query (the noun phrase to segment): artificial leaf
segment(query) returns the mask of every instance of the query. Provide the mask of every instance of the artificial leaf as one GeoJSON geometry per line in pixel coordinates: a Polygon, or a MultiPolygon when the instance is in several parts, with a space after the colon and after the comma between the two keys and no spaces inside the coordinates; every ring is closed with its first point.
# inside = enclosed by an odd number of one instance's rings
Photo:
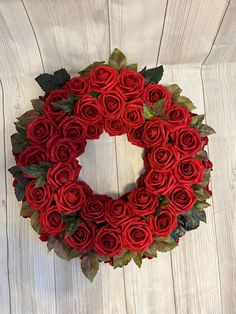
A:
{"type": "Polygon", "coordinates": [[[199,209],[195,208],[194,211],[195,209],[195,216],[200,220],[198,221],[202,221],[202,222],[206,223],[206,213],[204,209],[199,209]]]}
{"type": "Polygon", "coordinates": [[[60,89],[66,82],[70,80],[70,76],[66,70],[62,68],[61,70],[55,71],[53,75],[46,73],[42,74],[35,78],[35,79],[40,86],[45,92],[49,92],[56,89],[60,89]]]}
{"type": "Polygon", "coordinates": [[[22,167],[22,169],[23,173],[33,178],[36,178],[43,175],[45,171],[45,170],[41,168],[39,164],[29,164],[29,165],[22,167]]]}
{"type": "Polygon", "coordinates": [[[24,198],[25,194],[25,187],[26,183],[20,180],[21,181],[18,181],[15,187],[15,194],[18,201],[20,201],[24,198]]]}
{"type": "Polygon", "coordinates": [[[31,122],[41,114],[37,111],[33,110],[29,110],[19,117],[17,117],[17,119],[20,123],[22,127],[27,127],[30,122],[31,122]]]}
{"type": "Polygon", "coordinates": [[[28,202],[26,201],[25,200],[22,204],[21,210],[20,212],[20,216],[26,217],[30,217],[34,214],[35,210],[31,208],[28,202]]]}
{"type": "Polygon", "coordinates": [[[108,64],[112,67],[116,69],[116,70],[120,70],[122,67],[126,67],[127,65],[127,60],[125,55],[117,48],[116,47],[109,58],[108,64]]]}
{"type": "Polygon", "coordinates": [[[141,268],[142,262],[142,260],[143,252],[141,252],[134,254],[133,259],[133,260],[138,267],[141,268]]]}
{"type": "Polygon", "coordinates": [[[178,227],[172,232],[170,236],[176,241],[178,241],[180,237],[185,236],[183,235],[187,232],[186,231],[181,221],[179,219],[178,227]]]}
{"type": "Polygon", "coordinates": [[[93,91],[89,94],[92,96],[96,98],[101,94],[99,92],[95,92],[93,91]]]}
{"type": "Polygon", "coordinates": [[[54,250],[56,254],[56,255],[65,260],[68,260],[69,259],[70,249],[63,240],[59,239],[56,239],[54,245],[54,250]]]}
{"type": "Polygon", "coordinates": [[[146,66],[139,72],[142,76],[143,75],[146,82],[147,83],[154,83],[158,84],[161,79],[163,75],[164,70],[162,65],[151,69],[149,69],[147,70],[146,66]]]}
{"type": "Polygon", "coordinates": [[[98,271],[99,267],[99,261],[96,256],[89,254],[87,254],[81,257],[81,267],[82,271],[87,278],[92,282],[98,271]]]}
{"type": "Polygon", "coordinates": [[[54,78],[57,83],[58,86],[61,87],[68,81],[70,80],[70,76],[68,72],[63,68],[61,68],[61,69],[54,72],[54,78]]]}
{"type": "Polygon", "coordinates": [[[208,156],[206,151],[204,150],[202,150],[198,152],[194,157],[200,159],[201,159],[206,162],[208,161],[208,156]]]}
{"type": "Polygon", "coordinates": [[[215,134],[216,133],[214,129],[209,126],[205,124],[201,124],[198,128],[201,137],[208,136],[212,134],[215,134]]]}
{"type": "Polygon", "coordinates": [[[182,90],[177,84],[171,84],[173,85],[166,86],[166,87],[171,94],[172,95],[172,99],[175,100],[177,99],[180,94],[181,94],[182,90]]]}
{"type": "Polygon", "coordinates": [[[33,107],[35,111],[42,113],[43,113],[43,101],[39,99],[32,99],[31,102],[33,107]]]}
{"type": "Polygon", "coordinates": [[[15,127],[18,132],[24,134],[25,136],[26,132],[26,126],[22,125],[19,121],[15,122],[14,123],[15,127]]]}
{"type": "Polygon", "coordinates": [[[90,71],[98,67],[99,66],[104,65],[105,61],[95,61],[95,62],[87,67],[83,70],[79,72],[78,72],[81,76],[88,75],[90,71]]]}
{"type": "Polygon", "coordinates": [[[161,198],[160,202],[161,206],[166,206],[170,204],[170,200],[165,196],[161,198]]]}
{"type": "Polygon", "coordinates": [[[46,184],[47,183],[47,179],[46,174],[42,174],[44,175],[37,177],[35,184],[35,187],[38,188],[46,184]]]}
{"type": "Polygon", "coordinates": [[[155,113],[153,109],[148,107],[148,106],[144,104],[143,106],[144,118],[146,120],[148,120],[154,117],[155,117],[155,113]]]}
{"type": "Polygon", "coordinates": [[[152,243],[143,253],[143,255],[147,256],[156,257],[157,257],[157,248],[155,243],[152,243]]]}
{"type": "Polygon", "coordinates": [[[47,244],[48,252],[50,252],[54,247],[54,246],[56,239],[54,237],[50,236],[48,239],[47,244]]]}
{"type": "Polygon", "coordinates": [[[194,230],[195,229],[199,227],[200,222],[198,216],[196,214],[196,210],[193,206],[193,208],[187,212],[183,214],[184,220],[184,227],[186,231],[194,230]]]}
{"type": "Polygon", "coordinates": [[[162,237],[156,237],[155,240],[156,247],[158,251],[162,252],[166,252],[171,250],[177,246],[178,245],[175,240],[171,237],[169,236],[168,238],[162,237]]]}
{"type": "Polygon", "coordinates": [[[110,261],[110,257],[106,256],[102,256],[97,254],[93,254],[98,258],[99,261],[106,261],[106,262],[110,261]]]}
{"type": "Polygon", "coordinates": [[[19,179],[19,180],[23,178],[23,176],[21,168],[18,167],[18,166],[14,166],[8,169],[8,170],[12,175],[13,177],[19,179]]]}
{"type": "Polygon", "coordinates": [[[69,253],[68,260],[68,261],[79,256],[81,256],[81,252],[80,252],[75,249],[71,249],[69,253]]]}
{"type": "Polygon", "coordinates": [[[192,116],[192,120],[190,124],[192,127],[197,128],[200,126],[205,117],[205,114],[200,114],[202,115],[194,115],[192,116]]]}
{"type": "Polygon", "coordinates": [[[113,267],[114,269],[118,267],[122,267],[126,265],[132,260],[133,256],[135,253],[131,251],[127,250],[123,250],[122,254],[118,256],[114,256],[113,259],[113,267]]]}
{"type": "Polygon", "coordinates": [[[69,236],[73,234],[78,228],[79,225],[81,221],[80,219],[69,218],[71,219],[67,219],[66,222],[66,235],[69,236]]]}
{"type": "Polygon", "coordinates": [[[39,219],[40,213],[38,211],[34,211],[34,212],[31,217],[31,225],[34,230],[39,234],[40,234],[40,226],[39,219]]]}
{"type": "Polygon", "coordinates": [[[71,113],[74,107],[74,103],[69,99],[62,99],[51,103],[53,107],[59,110],[62,110],[66,112],[67,113],[71,113]]]}
{"type": "Polygon", "coordinates": [[[175,103],[179,104],[178,105],[186,107],[189,111],[191,111],[195,109],[196,109],[196,108],[190,99],[184,96],[179,96],[175,101],[175,103]]]}
{"type": "Polygon", "coordinates": [[[13,133],[15,134],[11,135],[11,139],[12,149],[13,153],[19,153],[25,149],[29,144],[29,142],[25,135],[20,133],[13,133]]]}
{"type": "Polygon", "coordinates": [[[127,65],[127,69],[134,70],[132,71],[137,71],[138,69],[138,64],[136,63],[132,64],[127,65]]]}
{"type": "Polygon", "coordinates": [[[165,100],[163,99],[161,99],[159,100],[153,104],[152,109],[157,117],[158,116],[159,116],[164,114],[166,105],[165,102],[165,100]]]}
{"type": "Polygon", "coordinates": [[[212,205],[205,201],[199,201],[199,200],[194,204],[194,208],[195,207],[198,209],[203,209],[208,207],[212,205]]]}

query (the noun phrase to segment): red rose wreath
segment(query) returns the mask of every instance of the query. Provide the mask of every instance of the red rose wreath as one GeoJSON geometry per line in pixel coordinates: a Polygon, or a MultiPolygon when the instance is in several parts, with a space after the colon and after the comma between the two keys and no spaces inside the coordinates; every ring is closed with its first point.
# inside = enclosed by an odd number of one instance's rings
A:
{"type": "Polygon", "coordinates": [[[187,231],[198,228],[200,221],[206,221],[205,208],[210,205],[205,201],[212,196],[208,186],[212,164],[204,149],[208,142],[208,135],[214,133],[213,129],[202,123],[205,115],[198,115],[191,112],[195,107],[187,97],[180,96],[181,90],[176,84],[168,86],[158,85],[163,73],[163,66],[137,71],[137,64],[127,64],[126,58],[122,52],[115,48],[108,62],[96,62],[80,72],[79,76],[71,78],[64,68],[52,74],[40,74],[36,80],[45,92],[45,96],[32,100],[33,109],[23,114],[15,124],[17,131],[11,138],[16,165],[9,169],[14,178],[15,193],[18,200],[22,201],[21,216],[30,218],[33,229],[40,235],[39,239],[46,242],[49,250],[54,249],[59,257],[67,260],[80,256],[82,270],[86,277],[92,281],[98,270],[100,261],[108,262],[113,268],[126,266],[132,259],[140,267],[144,258],[152,258],[157,256],[157,251],[165,252],[177,246],[179,239],[187,231]],[[81,167],[77,159],[84,151],[88,140],[98,139],[104,130],[111,136],[126,134],[129,141],[134,145],[144,148],[144,172],[137,180],[137,187],[130,192],[116,199],[103,195],[96,194],[86,182],[81,181],[79,176],[81,167]]]}

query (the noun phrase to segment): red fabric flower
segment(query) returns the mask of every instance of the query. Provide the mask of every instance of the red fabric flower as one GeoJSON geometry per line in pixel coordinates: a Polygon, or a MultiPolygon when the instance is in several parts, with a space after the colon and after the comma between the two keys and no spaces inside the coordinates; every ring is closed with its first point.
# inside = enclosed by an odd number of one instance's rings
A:
{"type": "Polygon", "coordinates": [[[48,207],[49,207],[52,201],[53,197],[52,192],[48,184],[42,186],[38,188],[35,187],[36,181],[37,180],[31,180],[26,186],[26,199],[32,209],[39,210],[44,210],[48,207]]]}
{"type": "Polygon", "coordinates": [[[165,210],[163,210],[156,216],[152,216],[150,215],[147,219],[148,222],[153,233],[158,237],[168,237],[173,230],[177,228],[178,221],[176,216],[173,212],[165,210]]]}
{"type": "Polygon", "coordinates": [[[137,98],[142,94],[144,86],[144,77],[139,73],[135,71],[127,69],[128,68],[122,68],[120,72],[118,79],[119,88],[121,89],[126,98],[132,99],[137,98]]]}
{"type": "Polygon", "coordinates": [[[122,252],[122,245],[121,234],[120,229],[107,225],[105,225],[95,230],[94,245],[94,251],[102,256],[107,256],[112,257],[116,255],[120,255],[122,252]]]}
{"type": "Polygon", "coordinates": [[[88,78],[89,77],[75,77],[71,79],[62,87],[70,93],[70,94],[74,94],[80,96],[81,96],[84,94],[89,94],[90,90],[90,82],[88,78]]]}
{"type": "Polygon", "coordinates": [[[139,216],[143,216],[151,214],[154,214],[159,204],[159,201],[157,196],[148,191],[144,188],[133,189],[129,194],[128,197],[128,205],[132,210],[135,215],[139,216]]]}
{"type": "Polygon", "coordinates": [[[68,97],[68,91],[64,90],[65,89],[61,89],[59,90],[55,90],[51,92],[50,93],[47,97],[43,107],[43,110],[46,115],[54,121],[57,122],[61,121],[63,117],[64,117],[68,114],[63,110],[59,110],[55,108],[52,104],[53,103],[63,99],[67,99],[68,97]]]}
{"type": "Polygon", "coordinates": [[[58,210],[57,206],[53,205],[53,206],[46,208],[44,211],[40,212],[40,215],[39,220],[42,231],[43,232],[45,232],[50,235],[56,235],[60,233],[65,231],[65,220],[64,222],[61,218],[61,214],[60,210],[58,210]]]}
{"type": "Polygon", "coordinates": [[[118,74],[116,70],[115,69],[108,66],[100,66],[96,68],[89,73],[90,83],[91,81],[91,87],[93,91],[101,92],[110,90],[111,89],[117,84],[117,80],[118,74]]]}
{"type": "Polygon", "coordinates": [[[58,135],[58,129],[56,125],[53,120],[50,119],[45,116],[40,116],[36,118],[27,126],[27,138],[29,139],[31,144],[36,145],[40,145],[45,144],[49,139],[55,135],[58,135]]]}
{"type": "Polygon", "coordinates": [[[83,222],[79,224],[79,225],[75,232],[71,235],[70,236],[66,236],[64,237],[64,241],[71,247],[81,252],[89,251],[91,248],[93,241],[93,232],[91,227],[87,224],[83,222]]]}
{"type": "Polygon", "coordinates": [[[169,108],[169,107],[171,103],[171,95],[167,89],[167,88],[160,84],[148,83],[144,90],[142,98],[143,98],[145,104],[150,107],[156,102],[162,99],[165,99],[166,109],[169,108]]]}
{"type": "Polygon", "coordinates": [[[197,200],[195,195],[193,191],[190,186],[186,185],[180,185],[180,184],[172,187],[172,189],[168,192],[167,196],[171,203],[174,207],[176,211],[176,213],[180,214],[185,212],[191,209],[197,200]]]}

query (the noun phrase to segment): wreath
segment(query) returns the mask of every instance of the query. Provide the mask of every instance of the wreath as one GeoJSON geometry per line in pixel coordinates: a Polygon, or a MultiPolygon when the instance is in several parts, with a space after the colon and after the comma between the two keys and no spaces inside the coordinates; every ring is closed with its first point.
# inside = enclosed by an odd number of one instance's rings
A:
{"type": "Polygon", "coordinates": [[[158,84],[163,74],[163,66],[148,69],[144,67],[139,73],[137,64],[128,64],[125,55],[116,48],[111,55],[108,62],[95,62],[79,73],[79,76],[71,78],[65,69],[60,69],[52,74],[41,74],[35,79],[45,93],[43,97],[32,100],[33,109],[26,112],[14,122],[17,132],[11,136],[13,154],[17,164],[9,169],[14,178],[13,184],[17,200],[22,202],[20,215],[30,219],[32,228],[39,234],[39,239],[46,242],[49,250],[53,249],[58,256],[66,260],[80,256],[82,271],[91,282],[98,271],[100,262],[106,262],[115,268],[127,265],[132,259],[140,268],[143,259],[157,257],[157,251],[165,252],[177,247],[179,240],[185,233],[198,227],[201,221],[206,222],[206,215],[204,209],[211,205],[205,201],[213,194],[209,189],[209,178],[212,165],[205,148],[208,143],[208,135],[215,133],[212,128],[203,123],[204,115],[195,114],[191,112],[195,107],[189,98],[182,96],[180,87],[176,84],[165,86],[158,84]],[[143,148],[144,170],[137,180],[136,188],[116,199],[94,193],[90,186],[79,178],[81,167],[77,159],[84,151],[88,140],[98,139],[104,130],[111,136],[126,134],[129,142],[143,148]]]}

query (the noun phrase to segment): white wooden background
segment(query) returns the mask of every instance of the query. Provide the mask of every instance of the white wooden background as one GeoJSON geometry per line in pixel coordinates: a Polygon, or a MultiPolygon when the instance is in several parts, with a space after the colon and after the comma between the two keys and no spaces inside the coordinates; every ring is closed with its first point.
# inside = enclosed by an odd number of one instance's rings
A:
{"type": "MultiPolygon", "coordinates": [[[[236,0],[69,0],[0,0],[0,153],[0,175],[1,179],[0,198],[0,313],[45,314],[85,313],[92,314],[134,313],[141,314],[231,314],[236,313],[236,139],[236,0]],[[156,260],[145,261],[141,271],[132,263],[124,269],[113,270],[104,264],[92,285],[82,274],[78,260],[65,262],[51,254],[47,255],[46,245],[39,242],[28,221],[19,217],[19,207],[12,188],[12,179],[7,171],[14,163],[11,151],[10,136],[14,131],[13,123],[16,117],[30,108],[30,100],[41,93],[33,78],[44,71],[52,72],[64,66],[72,74],[94,61],[106,59],[114,47],[122,49],[131,62],[138,62],[140,66],[161,64],[165,65],[164,83],[178,83],[189,97],[197,104],[199,112],[205,112],[207,123],[216,129],[217,134],[210,138],[209,154],[214,163],[214,172],[212,176],[213,199],[212,206],[207,211],[208,223],[189,233],[181,241],[179,247],[170,253],[160,254],[156,260]]],[[[135,180],[142,165],[141,150],[128,143],[124,136],[115,138],[103,135],[100,140],[90,142],[81,161],[84,167],[83,176],[98,192],[121,193],[135,180]]]]}

